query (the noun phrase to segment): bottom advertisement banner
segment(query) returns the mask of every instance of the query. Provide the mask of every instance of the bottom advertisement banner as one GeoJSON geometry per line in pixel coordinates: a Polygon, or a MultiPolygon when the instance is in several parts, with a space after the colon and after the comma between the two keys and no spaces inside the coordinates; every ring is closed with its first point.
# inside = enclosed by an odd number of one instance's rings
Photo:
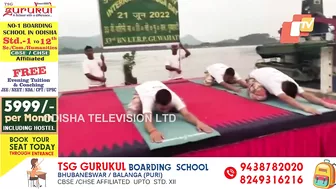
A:
{"type": "Polygon", "coordinates": [[[256,189],[267,188],[291,188],[295,189],[332,188],[335,184],[335,166],[336,158],[151,158],[146,158],[39,158],[27,158],[0,178],[0,184],[1,188],[19,188],[40,187],[53,189],[66,188],[78,188],[82,189],[91,188],[151,188],[170,188],[174,187],[193,188],[252,188],[256,189]]]}

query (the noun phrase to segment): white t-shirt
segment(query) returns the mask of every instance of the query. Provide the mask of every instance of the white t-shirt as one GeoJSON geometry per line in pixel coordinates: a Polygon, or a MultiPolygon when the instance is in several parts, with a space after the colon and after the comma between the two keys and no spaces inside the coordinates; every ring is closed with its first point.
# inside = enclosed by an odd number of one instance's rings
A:
{"type": "MultiPolygon", "coordinates": [[[[217,83],[221,83],[224,82],[223,77],[225,72],[229,67],[222,63],[218,63],[208,66],[206,70],[207,70],[212,77],[214,77],[217,83]]],[[[242,79],[238,73],[236,71],[234,76],[236,80],[240,80],[242,79]]]]}
{"type": "MultiPolygon", "coordinates": [[[[84,74],[86,74],[88,73],[96,77],[104,77],[104,73],[101,69],[102,64],[103,65],[101,60],[94,59],[92,60],[87,59],[83,61],[82,65],[84,74]]],[[[92,79],[87,78],[88,82],[90,87],[99,86],[105,85],[104,84],[104,83],[100,81],[90,80],[92,79]]]]}
{"type": "MultiPolygon", "coordinates": [[[[183,52],[183,55],[179,49],[176,55],[172,55],[172,53],[169,57],[168,55],[165,65],[168,66],[169,66],[183,70],[181,69],[182,65],[180,64],[180,60],[181,61],[186,58],[185,54],[183,52]]],[[[179,74],[175,71],[169,71],[169,79],[177,79],[182,78],[182,74],[179,74]]]]}
{"type": "Polygon", "coordinates": [[[268,67],[264,67],[266,68],[261,68],[253,70],[249,75],[250,78],[254,78],[255,79],[264,86],[267,91],[271,94],[278,96],[284,93],[282,89],[282,82],[286,81],[290,81],[296,84],[298,88],[298,92],[299,94],[304,92],[304,91],[292,78],[276,69],[268,67]]]}
{"type": "Polygon", "coordinates": [[[171,104],[179,111],[187,106],[182,101],[179,97],[178,97],[176,93],[170,90],[166,85],[159,81],[148,81],[134,88],[139,96],[142,103],[143,114],[144,113],[151,113],[155,106],[155,96],[157,92],[158,91],[162,89],[166,89],[170,91],[172,96],[172,99],[171,104]]]}

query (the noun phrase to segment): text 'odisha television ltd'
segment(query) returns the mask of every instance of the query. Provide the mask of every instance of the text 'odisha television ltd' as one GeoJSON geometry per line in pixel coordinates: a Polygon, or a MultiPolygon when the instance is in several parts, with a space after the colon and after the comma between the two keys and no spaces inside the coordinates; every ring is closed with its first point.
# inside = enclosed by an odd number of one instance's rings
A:
{"type": "MultiPolygon", "coordinates": [[[[27,113],[20,116],[4,116],[4,123],[9,123],[14,121],[18,122],[22,121],[27,122],[43,122],[48,123],[55,122],[53,123],[60,122],[74,122],[72,123],[81,122],[106,123],[116,123],[114,122],[123,123],[143,122],[150,121],[154,121],[158,123],[168,123],[168,122],[172,123],[177,120],[177,116],[173,114],[148,115],[134,114],[75,114],[47,114],[39,115],[27,113]]],[[[39,101],[33,101],[31,104],[32,107],[37,109],[39,105],[39,101]]],[[[24,101],[22,106],[27,106],[31,105],[29,101],[24,101]]],[[[19,101],[16,101],[14,106],[18,107],[21,105],[19,101]]],[[[9,125],[4,127],[5,130],[9,129],[9,125]]],[[[38,126],[33,126],[36,127],[38,126]]]]}
{"type": "Polygon", "coordinates": [[[143,122],[150,121],[154,121],[158,123],[168,123],[168,122],[172,123],[176,121],[177,117],[176,115],[172,114],[149,115],[145,114],[146,115],[138,114],[127,114],[121,113],[123,114],[65,114],[51,115],[47,115],[40,119],[44,119],[48,121],[54,121],[58,120],[60,122],[92,122],[101,123],[99,122],[108,123],[116,123],[114,122],[123,123],[143,122]]]}

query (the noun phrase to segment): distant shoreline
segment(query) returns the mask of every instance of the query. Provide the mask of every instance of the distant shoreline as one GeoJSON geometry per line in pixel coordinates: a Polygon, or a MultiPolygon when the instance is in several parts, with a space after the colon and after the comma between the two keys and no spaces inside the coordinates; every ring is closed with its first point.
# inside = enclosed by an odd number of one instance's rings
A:
{"type": "MultiPolygon", "coordinates": [[[[112,52],[128,52],[132,50],[141,51],[147,51],[164,50],[168,50],[170,49],[165,46],[148,46],[150,47],[134,48],[127,48],[117,49],[119,48],[111,49],[106,49],[102,50],[101,48],[97,47],[96,46],[95,51],[103,52],[107,53],[112,52]]],[[[212,48],[230,47],[248,46],[255,46],[260,45],[262,44],[258,44],[254,45],[240,45],[222,46],[189,46],[185,48],[191,49],[195,49],[212,48]]],[[[79,54],[83,54],[83,50],[77,50],[77,52],[61,53],[59,51],[59,55],[79,54]]]]}
{"type": "MultiPolygon", "coordinates": [[[[181,42],[185,48],[193,49],[194,48],[206,48],[223,47],[242,46],[257,45],[275,43],[279,41],[266,33],[257,33],[255,34],[251,34],[241,37],[237,40],[232,39],[209,43],[210,42],[201,42],[197,45],[188,45],[193,43],[189,41],[195,41],[199,41],[191,36],[189,36],[189,40],[184,40],[182,37],[181,42]],[[194,40],[190,40],[191,37],[194,40]]],[[[62,43],[61,41],[59,46],[64,47],[59,49],[59,55],[74,54],[83,54],[83,49],[78,48],[82,46],[84,47],[86,43],[82,40],[78,43],[71,42],[66,45],[64,43],[72,40],[68,39],[62,43]],[[70,47],[78,47],[74,49],[70,47]]],[[[132,48],[121,48],[107,49],[103,49],[97,45],[90,45],[93,46],[95,51],[104,52],[125,52],[133,50],[140,51],[144,51],[163,50],[168,49],[167,46],[152,46],[132,48]]],[[[94,43],[96,40],[93,39],[87,40],[87,44],[94,43]]]]}

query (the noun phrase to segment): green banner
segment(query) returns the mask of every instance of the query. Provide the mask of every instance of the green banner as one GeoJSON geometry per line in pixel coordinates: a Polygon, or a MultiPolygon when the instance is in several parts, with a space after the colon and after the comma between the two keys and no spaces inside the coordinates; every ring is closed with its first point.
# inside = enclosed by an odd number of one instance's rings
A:
{"type": "Polygon", "coordinates": [[[1,102],[2,104],[2,132],[56,132],[57,130],[57,98],[2,98],[1,102]]]}
{"type": "Polygon", "coordinates": [[[178,8],[178,4],[177,0],[99,0],[99,5],[103,43],[103,47],[112,47],[123,46],[153,44],[172,43],[179,42],[179,29],[178,8]]]}

